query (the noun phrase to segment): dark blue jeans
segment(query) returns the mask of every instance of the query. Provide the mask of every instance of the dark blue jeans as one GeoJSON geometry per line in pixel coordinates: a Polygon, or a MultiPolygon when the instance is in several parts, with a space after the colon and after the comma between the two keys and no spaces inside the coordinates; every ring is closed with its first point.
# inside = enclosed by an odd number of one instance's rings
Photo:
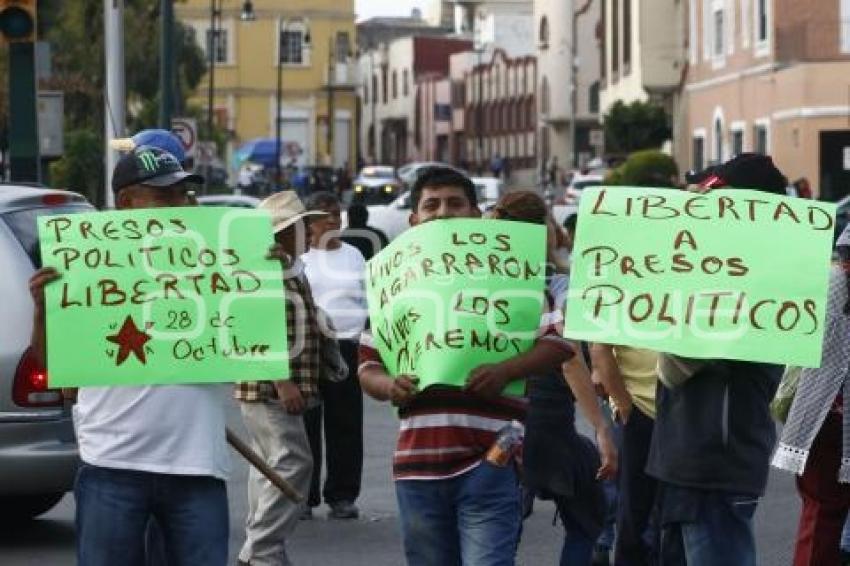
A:
{"type": "Polygon", "coordinates": [[[409,566],[514,566],[521,524],[521,498],[517,475],[513,466],[498,467],[484,461],[474,469],[457,477],[443,480],[400,480],[395,482],[407,562],[409,566]]]}
{"type": "Polygon", "coordinates": [[[660,557],[661,566],[756,566],[756,550],[753,526],[753,517],[759,500],[755,496],[730,494],[723,492],[700,491],[661,484],[662,496],[662,521],[660,557]],[[671,521],[669,517],[679,515],[678,520],[671,521]]]}
{"type": "Polygon", "coordinates": [[[229,515],[225,483],[212,477],[171,475],[112,469],[83,465],[79,470],[75,486],[78,565],[83,566],[143,566],[145,558],[145,534],[150,519],[155,519],[163,538],[166,556],[169,566],[225,566],[227,562],[229,531],[229,515]]]}
{"type": "Polygon", "coordinates": [[[627,423],[620,426],[619,445],[619,497],[617,511],[617,535],[615,553],[615,565],[620,566],[644,566],[655,563],[657,550],[657,522],[654,514],[656,502],[657,480],[645,472],[654,426],[654,420],[634,407],[627,423]]]}

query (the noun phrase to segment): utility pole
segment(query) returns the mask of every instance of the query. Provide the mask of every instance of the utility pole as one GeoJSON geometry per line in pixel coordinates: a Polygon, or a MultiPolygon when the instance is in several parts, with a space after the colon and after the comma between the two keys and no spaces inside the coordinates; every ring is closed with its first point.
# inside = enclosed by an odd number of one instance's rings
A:
{"type": "Polygon", "coordinates": [[[106,73],[105,122],[106,160],[106,177],[104,201],[106,208],[115,208],[114,195],[111,187],[112,173],[119,158],[118,152],[112,149],[109,142],[113,139],[125,137],[126,110],[124,50],[124,29],[123,25],[124,7],[124,0],[104,0],[105,48],[106,73]]]}
{"type": "Polygon", "coordinates": [[[173,0],[160,0],[160,65],[159,90],[160,94],[159,123],[160,129],[171,130],[171,121],[174,104],[173,57],[174,52],[173,45],[174,15],[173,0]]]}
{"type": "Polygon", "coordinates": [[[285,45],[283,41],[285,33],[285,21],[283,16],[279,16],[277,33],[278,49],[276,95],[275,137],[275,174],[274,187],[277,191],[282,185],[281,154],[281,125],[282,103],[283,90],[282,75],[285,45]]]}
{"type": "Polygon", "coordinates": [[[327,137],[327,149],[330,162],[329,165],[333,168],[335,164],[334,161],[334,136],[335,116],[334,83],[335,66],[334,39],[332,32],[328,41],[329,45],[328,66],[328,95],[327,112],[328,116],[327,137]]]}

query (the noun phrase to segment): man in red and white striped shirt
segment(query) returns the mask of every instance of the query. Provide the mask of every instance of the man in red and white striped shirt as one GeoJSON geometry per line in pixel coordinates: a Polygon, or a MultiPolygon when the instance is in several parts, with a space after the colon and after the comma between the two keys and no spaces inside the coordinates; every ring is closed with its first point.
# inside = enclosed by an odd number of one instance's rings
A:
{"type": "MultiPolygon", "coordinates": [[[[502,396],[502,391],[509,383],[558,368],[574,354],[558,331],[561,321],[559,312],[548,312],[543,315],[538,339],[531,350],[503,362],[481,366],[470,372],[464,388],[435,386],[419,392],[417,377],[408,375],[389,376],[368,332],[361,338],[359,376],[363,389],[375,399],[391,402],[399,408],[400,432],[393,465],[406,557],[410,566],[439,566],[460,564],[482,566],[513,566],[521,523],[520,484],[514,466],[499,467],[484,461],[484,455],[496,439],[498,431],[513,421],[524,421],[526,403],[523,398],[502,396]]],[[[411,225],[444,218],[475,218],[480,216],[474,185],[468,178],[452,169],[437,167],[420,174],[411,192],[411,225]]]]}

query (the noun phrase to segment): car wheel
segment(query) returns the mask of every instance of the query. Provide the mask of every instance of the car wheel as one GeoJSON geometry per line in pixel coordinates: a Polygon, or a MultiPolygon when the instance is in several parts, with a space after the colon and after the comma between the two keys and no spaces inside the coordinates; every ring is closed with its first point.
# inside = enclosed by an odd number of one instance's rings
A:
{"type": "Polygon", "coordinates": [[[12,523],[17,521],[31,519],[35,518],[45,513],[54,507],[64,497],[65,493],[51,493],[47,494],[37,494],[21,496],[8,496],[0,497],[0,508],[3,508],[3,513],[0,517],[0,522],[12,523]]]}

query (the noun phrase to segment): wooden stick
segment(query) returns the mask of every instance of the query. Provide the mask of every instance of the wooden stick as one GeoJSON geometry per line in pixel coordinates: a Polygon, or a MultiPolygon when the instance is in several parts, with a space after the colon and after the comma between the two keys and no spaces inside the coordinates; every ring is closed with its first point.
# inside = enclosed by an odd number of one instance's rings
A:
{"type": "Polygon", "coordinates": [[[259,471],[273,484],[280,489],[287,498],[294,502],[299,504],[303,502],[303,497],[285,480],[271,467],[249,446],[228,427],[226,429],[226,438],[228,443],[259,471]]]}

